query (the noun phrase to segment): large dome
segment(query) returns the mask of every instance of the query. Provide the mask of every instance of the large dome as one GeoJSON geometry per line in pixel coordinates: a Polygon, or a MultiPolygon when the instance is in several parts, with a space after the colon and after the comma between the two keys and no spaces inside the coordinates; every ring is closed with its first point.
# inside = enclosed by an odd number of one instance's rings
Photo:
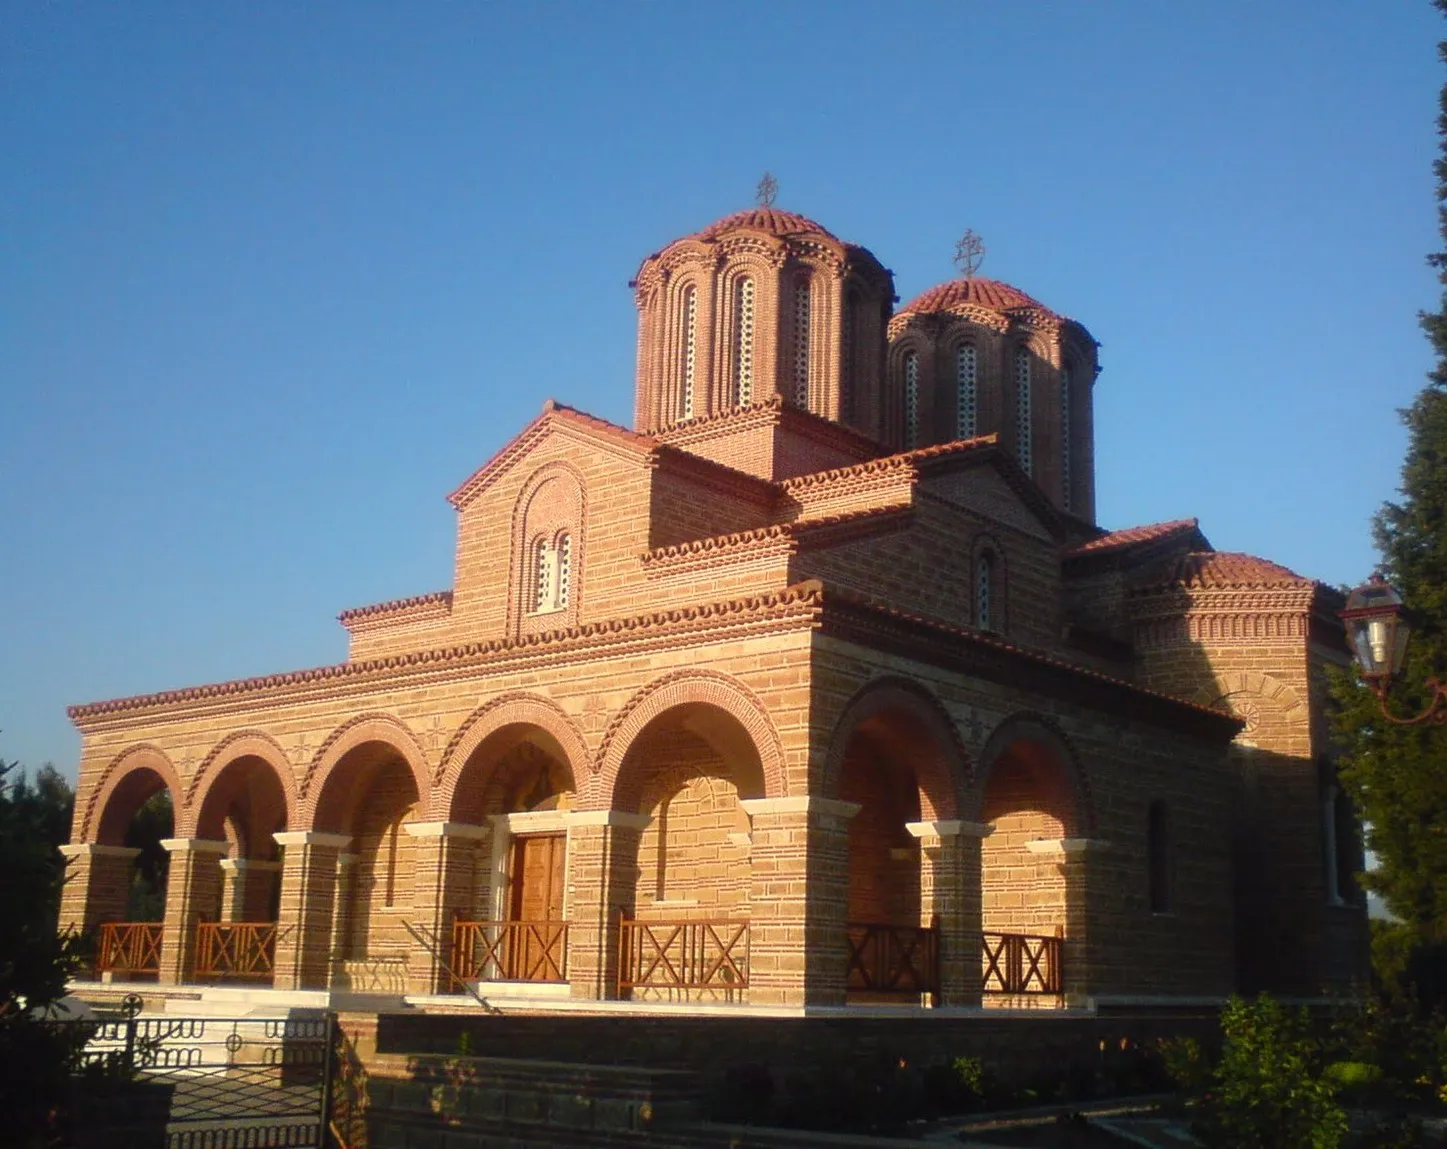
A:
{"type": "Polygon", "coordinates": [[[896,317],[912,314],[960,313],[972,307],[1001,312],[1028,310],[1059,319],[1063,318],[1037,300],[1012,285],[992,279],[973,277],[950,281],[930,288],[913,299],[896,312],[896,317]]]}
{"type": "Polygon", "coordinates": [[[732,231],[746,229],[760,231],[779,237],[809,234],[837,240],[835,236],[820,224],[800,215],[767,207],[757,207],[728,215],[693,234],[690,239],[710,240],[732,231]]]}

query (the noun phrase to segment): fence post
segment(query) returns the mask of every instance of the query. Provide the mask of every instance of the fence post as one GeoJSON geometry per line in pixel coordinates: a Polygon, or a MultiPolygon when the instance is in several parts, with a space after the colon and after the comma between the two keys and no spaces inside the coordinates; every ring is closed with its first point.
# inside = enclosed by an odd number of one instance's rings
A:
{"type": "Polygon", "coordinates": [[[337,1145],[337,1149],[347,1149],[347,1146],[339,1146],[333,1132],[331,1118],[335,1059],[334,1055],[338,1036],[336,1014],[329,1012],[325,1016],[325,1043],[323,1059],[320,1105],[318,1145],[324,1147],[337,1145]]]}

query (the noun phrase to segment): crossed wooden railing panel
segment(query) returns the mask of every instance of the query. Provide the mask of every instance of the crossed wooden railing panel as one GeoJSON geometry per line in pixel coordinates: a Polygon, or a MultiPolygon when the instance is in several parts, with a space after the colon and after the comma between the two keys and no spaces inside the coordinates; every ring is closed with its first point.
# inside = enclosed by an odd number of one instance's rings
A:
{"type": "Polygon", "coordinates": [[[848,946],[847,989],[859,992],[914,995],[940,993],[939,952],[939,929],[935,927],[914,927],[858,922],[846,925],[848,946]]]}
{"type": "Polygon", "coordinates": [[[565,982],[567,976],[568,923],[564,921],[459,921],[454,922],[451,967],[456,978],[466,981],[516,980],[542,982],[565,982]]]}
{"type": "Polygon", "coordinates": [[[985,932],[982,936],[982,989],[984,993],[1058,995],[1063,994],[1063,937],[985,932]]]}
{"type": "Polygon", "coordinates": [[[158,922],[113,922],[100,924],[97,942],[96,969],[98,974],[158,974],[160,967],[162,924],[158,922]]]}
{"type": "Polygon", "coordinates": [[[269,980],[273,977],[277,928],[276,922],[200,922],[197,926],[197,955],[195,972],[197,979],[228,978],[251,980],[269,980]]]}
{"type": "Polygon", "coordinates": [[[620,992],[639,988],[681,990],[706,989],[732,991],[749,987],[749,921],[744,919],[688,920],[636,920],[624,918],[620,923],[620,955],[618,984],[620,992]]]}

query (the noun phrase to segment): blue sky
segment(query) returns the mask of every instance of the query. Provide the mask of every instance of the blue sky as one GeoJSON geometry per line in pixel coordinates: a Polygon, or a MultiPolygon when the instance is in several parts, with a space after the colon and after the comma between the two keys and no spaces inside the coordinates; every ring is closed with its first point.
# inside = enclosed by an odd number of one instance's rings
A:
{"type": "Polygon", "coordinates": [[[646,253],[750,202],[762,171],[778,175],[780,207],[805,213],[882,258],[904,298],[950,276],[954,240],[969,226],[987,239],[985,274],[1011,282],[1087,325],[1104,346],[1096,399],[1099,520],[1110,527],[1195,515],[1217,548],[1259,553],[1329,582],[1357,581],[1373,567],[1369,516],[1395,489],[1405,439],[1395,412],[1420,388],[1431,358],[1415,314],[1438,299],[1424,256],[1438,244],[1431,172],[1442,22],[1425,0],[942,3],[102,4],[4,2],[0,22],[0,742],[0,756],[73,769],[80,744],[63,711],[71,703],[339,661],[346,650],[338,610],[450,585],[454,520],[443,496],[554,397],[623,423],[631,417],[635,316],[627,282],[646,253]]]}

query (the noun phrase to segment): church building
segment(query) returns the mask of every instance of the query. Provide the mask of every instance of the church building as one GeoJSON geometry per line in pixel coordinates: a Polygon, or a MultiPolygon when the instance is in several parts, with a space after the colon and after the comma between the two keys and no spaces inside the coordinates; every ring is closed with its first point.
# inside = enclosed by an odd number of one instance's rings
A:
{"type": "Polygon", "coordinates": [[[448,496],[458,516],[455,576],[451,588],[342,612],[350,646],[344,663],[72,707],[83,741],[63,921],[98,933],[95,981],[313,991],[465,1009],[475,995],[515,1008],[680,1008],[1090,1008],[1211,1003],[1238,989],[1316,998],[1365,971],[1366,904],[1351,880],[1362,859],[1350,809],[1336,785],[1324,714],[1326,665],[1347,665],[1338,592],[1261,557],[1215,551],[1194,518],[1109,531],[1096,525],[1093,414],[1099,347],[1088,329],[1012,286],[965,272],[898,307],[890,270],[810,219],[765,205],[726,217],[646,257],[633,280],[639,317],[634,426],[618,426],[554,401],[448,496]],[[165,790],[173,816],[163,910],[137,911],[135,816],[165,790]]]}

